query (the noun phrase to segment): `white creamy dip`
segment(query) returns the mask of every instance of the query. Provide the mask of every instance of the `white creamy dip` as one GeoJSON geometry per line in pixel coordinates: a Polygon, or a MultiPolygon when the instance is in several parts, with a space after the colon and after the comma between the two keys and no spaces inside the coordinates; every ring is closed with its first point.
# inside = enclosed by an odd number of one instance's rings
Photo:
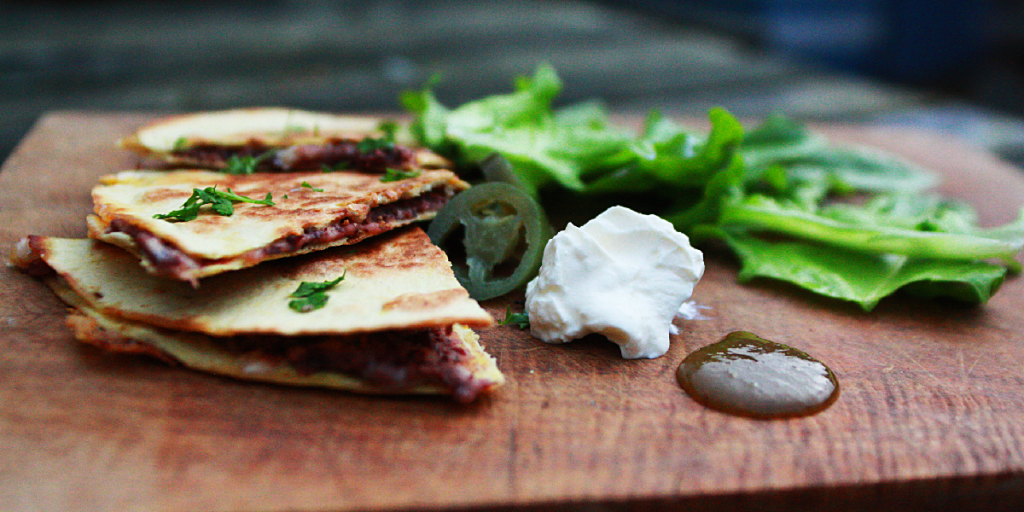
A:
{"type": "Polygon", "coordinates": [[[614,206],[580,227],[570,224],[550,240],[545,248],[539,275],[526,286],[526,306],[532,335],[548,343],[565,343],[592,333],[601,334],[620,346],[623,358],[654,358],[665,354],[669,347],[672,322],[691,295],[704,270],[703,254],[690,246],[688,237],[676,231],[670,223],[654,215],[641,214],[622,206],[614,206]]]}

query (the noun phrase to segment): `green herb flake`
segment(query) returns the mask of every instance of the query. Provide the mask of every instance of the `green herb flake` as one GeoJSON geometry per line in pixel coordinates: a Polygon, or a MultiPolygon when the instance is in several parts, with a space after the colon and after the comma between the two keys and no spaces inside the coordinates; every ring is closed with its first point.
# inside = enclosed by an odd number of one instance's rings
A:
{"type": "Polygon", "coordinates": [[[501,325],[513,325],[517,327],[521,330],[526,330],[530,328],[529,314],[525,312],[519,313],[513,313],[511,310],[511,306],[507,306],[504,319],[498,323],[501,325]]]}
{"type": "Polygon", "coordinates": [[[398,123],[392,120],[385,120],[380,123],[379,128],[384,134],[383,139],[393,142],[395,141],[395,135],[398,129],[398,123]]]}
{"type": "Polygon", "coordinates": [[[324,188],[316,188],[312,186],[312,185],[305,181],[303,181],[300,186],[311,190],[315,192],[324,192],[324,188]]]}
{"type": "Polygon", "coordinates": [[[379,125],[379,129],[384,133],[380,138],[366,137],[357,144],[357,150],[361,153],[365,154],[380,150],[388,151],[395,149],[395,134],[397,130],[397,123],[390,121],[384,121],[379,125]]]}
{"type": "Polygon", "coordinates": [[[348,169],[351,163],[347,161],[343,161],[332,165],[322,164],[320,170],[324,173],[328,173],[342,171],[348,169]]]}
{"type": "Polygon", "coordinates": [[[289,308],[297,312],[304,313],[322,308],[326,303],[328,299],[326,291],[332,288],[341,282],[347,273],[347,270],[343,275],[334,280],[319,282],[301,282],[297,289],[289,296],[293,299],[288,303],[289,308]]]}
{"type": "Polygon", "coordinates": [[[418,170],[410,171],[403,171],[391,168],[387,168],[385,174],[380,179],[381,182],[393,182],[416,177],[422,173],[418,170]]]}
{"type": "Polygon", "coordinates": [[[189,140],[183,136],[177,138],[174,143],[172,150],[175,152],[181,151],[187,148],[189,144],[189,140]]]}
{"type": "Polygon", "coordinates": [[[258,164],[274,155],[275,151],[271,150],[254,157],[250,155],[232,155],[225,163],[225,167],[220,171],[227,174],[242,175],[253,174],[256,170],[258,164]]]}
{"type": "Polygon", "coordinates": [[[224,192],[216,190],[216,186],[203,189],[194,188],[192,194],[183,204],[181,208],[165,214],[155,214],[153,218],[163,220],[179,222],[187,222],[197,218],[203,205],[209,205],[214,212],[223,216],[231,216],[234,211],[233,203],[242,202],[257,204],[268,206],[273,206],[272,196],[269,192],[263,200],[258,200],[236,194],[229,188],[224,192]]]}
{"type": "Polygon", "coordinates": [[[380,150],[390,150],[394,148],[394,143],[384,138],[376,138],[366,137],[357,144],[357,149],[360,153],[365,154],[380,150]]]}

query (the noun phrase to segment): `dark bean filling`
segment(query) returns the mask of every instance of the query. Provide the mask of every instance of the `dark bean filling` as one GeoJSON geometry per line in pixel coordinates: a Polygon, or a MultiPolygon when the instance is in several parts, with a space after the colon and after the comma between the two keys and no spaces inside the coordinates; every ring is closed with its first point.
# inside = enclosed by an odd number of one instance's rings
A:
{"type": "MultiPolygon", "coordinates": [[[[311,244],[324,244],[343,239],[353,243],[389,230],[396,224],[414,219],[429,211],[436,211],[444,205],[453,192],[443,188],[425,192],[418,196],[382,205],[371,210],[364,221],[356,223],[346,217],[324,227],[309,227],[300,235],[293,235],[279,239],[265,246],[245,253],[240,257],[251,263],[256,263],[279,254],[291,253],[311,244]]],[[[218,262],[214,260],[196,259],[148,232],[120,219],[113,219],[108,227],[108,232],[121,232],[133,238],[141,254],[160,274],[191,281],[187,276],[204,265],[218,262]]]]}
{"type": "Polygon", "coordinates": [[[285,362],[303,375],[326,372],[347,375],[362,379],[381,390],[391,392],[404,392],[421,385],[435,385],[447,390],[460,402],[472,402],[488,384],[476,378],[463,364],[471,357],[451,327],[421,330],[394,331],[344,336],[304,336],[298,344],[294,339],[270,336],[238,336],[224,339],[223,343],[229,350],[279,362],[285,362]]]}
{"type": "Polygon", "coordinates": [[[329,139],[323,143],[293,146],[285,150],[276,149],[252,138],[243,146],[228,147],[212,144],[199,144],[180,150],[171,152],[173,156],[191,163],[197,166],[216,169],[224,167],[229,158],[236,156],[258,157],[269,151],[278,151],[278,157],[262,159],[257,165],[254,171],[263,172],[290,172],[329,169],[337,170],[341,169],[369,173],[384,173],[387,168],[408,169],[412,167],[416,156],[412,149],[398,145],[361,152],[359,148],[360,141],[348,139],[329,139]]]}
{"type": "Polygon", "coordinates": [[[352,222],[349,218],[323,227],[309,227],[300,235],[293,235],[283,238],[245,255],[247,259],[259,261],[276,254],[292,252],[312,243],[326,243],[345,238],[352,243],[385,232],[392,228],[394,223],[406,221],[416,218],[425,212],[439,210],[451,196],[447,191],[430,191],[416,197],[383,205],[371,210],[363,222],[352,222]]]}

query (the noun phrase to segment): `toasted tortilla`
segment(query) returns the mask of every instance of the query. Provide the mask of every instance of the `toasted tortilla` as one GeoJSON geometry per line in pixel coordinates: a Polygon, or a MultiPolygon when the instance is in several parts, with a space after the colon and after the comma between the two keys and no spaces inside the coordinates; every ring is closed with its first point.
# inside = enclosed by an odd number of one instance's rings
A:
{"type": "Polygon", "coordinates": [[[212,278],[201,291],[143,273],[129,253],[93,240],[28,237],[11,260],[19,267],[41,275],[41,261],[51,272],[43,275],[47,283],[72,309],[67,321],[77,339],[110,351],[150,355],[200,371],[243,379],[291,385],[324,387],[371,393],[444,393],[466,402],[505,381],[491,356],[485,353],[471,327],[492,326],[493,320],[456,281],[445,256],[419,228],[409,227],[348,247],[335,248],[212,278]],[[327,282],[343,275],[342,281],[328,291],[325,307],[302,313],[289,308],[290,295],[303,282],[327,282]]]}
{"type": "Polygon", "coordinates": [[[469,186],[448,170],[424,170],[414,177],[387,182],[377,175],[353,172],[265,173],[233,175],[209,171],[126,171],[102,177],[92,192],[95,210],[87,219],[90,237],[120,246],[136,254],[148,272],[198,285],[198,279],[225,272],[253,266],[261,262],[353,243],[400,226],[431,219],[450,197],[469,186]],[[238,202],[231,216],[218,215],[208,205],[202,208],[198,218],[185,222],[157,219],[153,215],[166,214],[180,208],[195,190],[209,187],[256,199],[271,195],[274,206],[238,202]]]}
{"type": "Polygon", "coordinates": [[[64,278],[73,290],[102,312],[164,328],[220,336],[247,334],[272,334],[289,336],[327,334],[348,334],[395,329],[420,329],[460,323],[475,327],[490,326],[493,320],[456,280],[444,252],[432,244],[420,227],[409,227],[356,244],[271,262],[252,268],[209,278],[201,289],[150,275],[138,266],[133,256],[115,247],[90,240],[29,237],[29,246],[47,265],[64,278]],[[288,307],[289,296],[301,282],[328,282],[343,276],[343,281],[329,292],[330,300],[320,309],[299,315],[288,307]]]}
{"type": "Polygon", "coordinates": [[[358,151],[357,144],[367,138],[379,138],[385,135],[381,128],[383,119],[374,117],[341,115],[276,107],[236,109],[176,115],[159,119],[140,128],[137,132],[118,141],[119,146],[143,156],[159,160],[173,166],[197,167],[215,169],[223,168],[231,156],[258,156],[270,152],[270,156],[260,163],[259,170],[292,172],[306,170],[318,170],[325,166],[333,168],[346,163],[353,170],[383,172],[382,163],[389,167],[402,169],[423,168],[446,168],[450,166],[446,159],[426,149],[400,145],[383,151],[358,151]]]}

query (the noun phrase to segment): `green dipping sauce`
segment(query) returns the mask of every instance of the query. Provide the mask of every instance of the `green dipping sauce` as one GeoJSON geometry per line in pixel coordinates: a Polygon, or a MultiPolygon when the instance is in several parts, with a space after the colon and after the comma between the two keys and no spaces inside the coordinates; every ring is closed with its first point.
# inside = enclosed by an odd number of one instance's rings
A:
{"type": "Polygon", "coordinates": [[[761,419],[770,419],[806,416],[822,411],[835,402],[839,394],[839,384],[833,372],[825,365],[800,350],[760,338],[752,333],[739,331],[728,334],[723,340],[695,351],[687,356],[677,370],[677,380],[688,395],[698,402],[713,409],[732,414],[761,419]]]}

